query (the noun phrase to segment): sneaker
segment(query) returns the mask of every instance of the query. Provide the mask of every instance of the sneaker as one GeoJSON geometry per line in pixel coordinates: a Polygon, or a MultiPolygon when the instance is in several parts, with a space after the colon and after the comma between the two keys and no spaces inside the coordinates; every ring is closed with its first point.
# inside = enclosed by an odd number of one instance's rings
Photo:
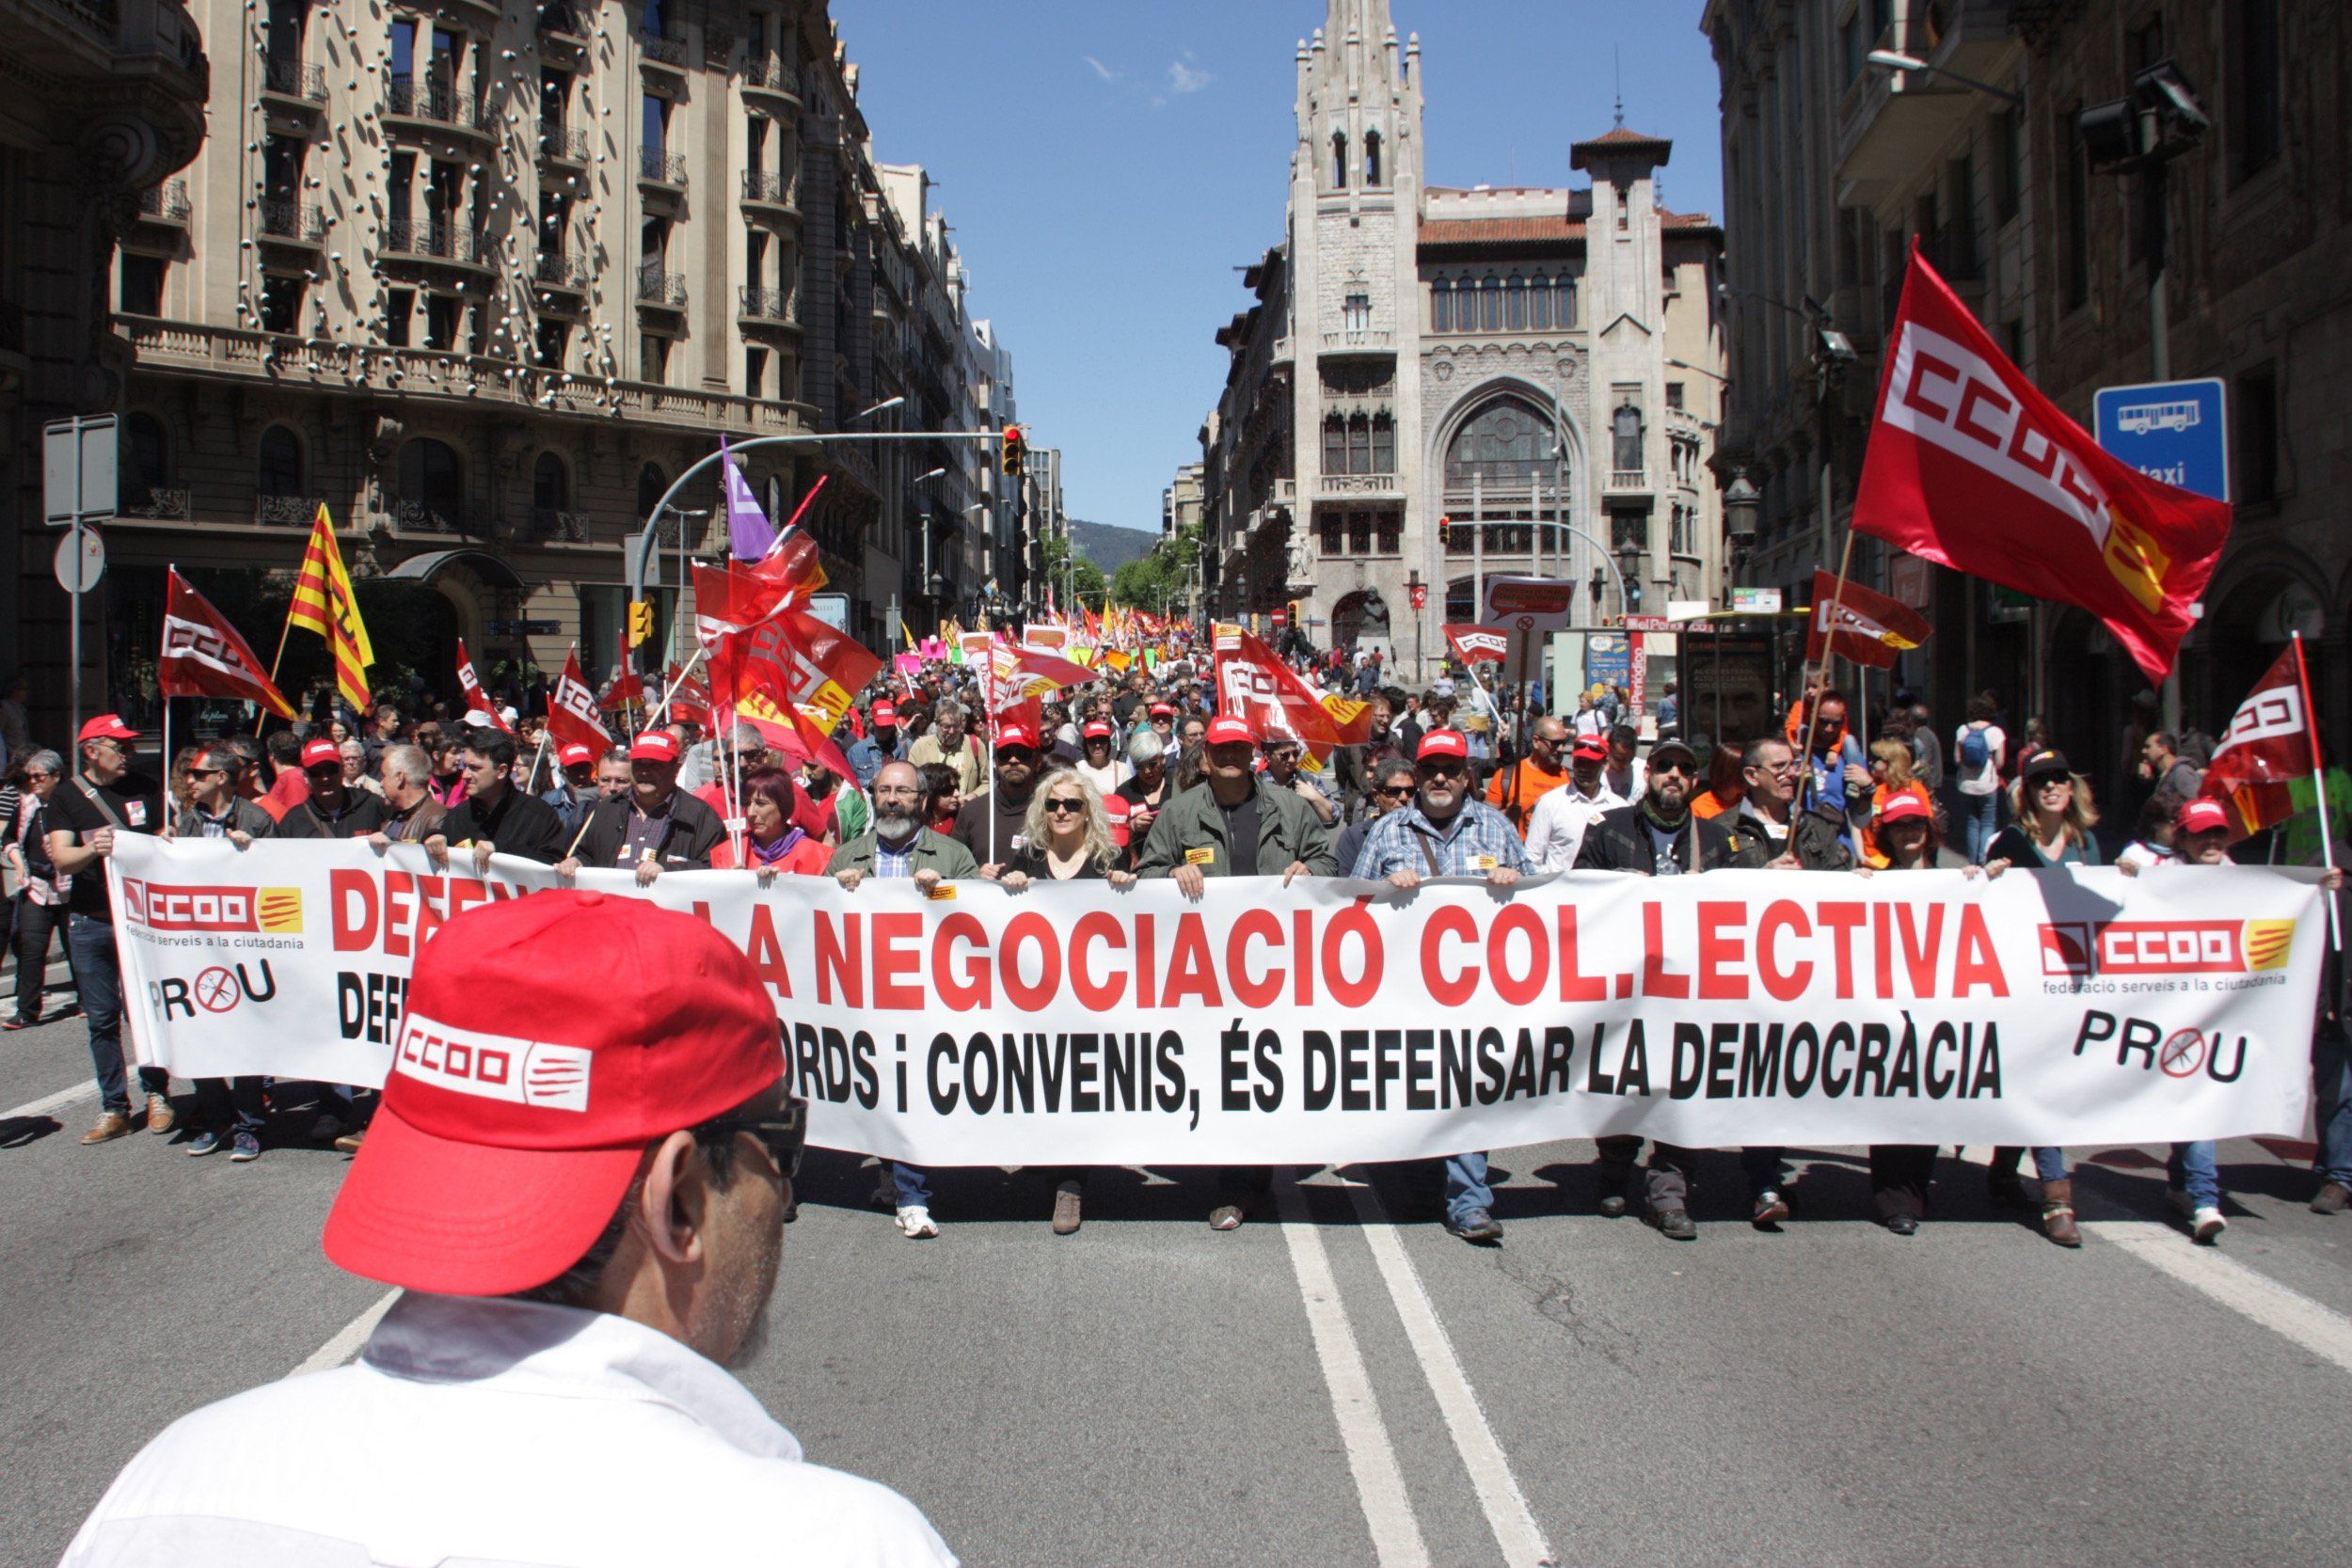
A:
{"type": "Polygon", "coordinates": [[[30,1018],[18,1017],[9,1019],[0,1023],[0,1028],[8,1031],[22,1030],[35,1026],[38,1020],[30,1018]]]}
{"type": "Polygon", "coordinates": [[[1487,1210],[1473,1209],[1457,1217],[1449,1217],[1446,1223],[1447,1231],[1463,1240],[1475,1243],[1500,1243],[1503,1235],[1503,1228],[1487,1210]]]}
{"type": "Polygon", "coordinates": [[[216,1131],[207,1129],[199,1132],[186,1148],[185,1153],[191,1157],[199,1157],[209,1155],[218,1150],[223,1145],[223,1139],[216,1131]]]}
{"type": "Polygon", "coordinates": [[[240,1131],[235,1133],[230,1160],[234,1163],[248,1163],[258,1159],[262,1151],[257,1136],[253,1132],[240,1131]]]}
{"type": "Polygon", "coordinates": [[[905,1238],[912,1240],[932,1238],[940,1234],[939,1227],[932,1218],[927,1207],[919,1206],[899,1207],[896,1212],[897,1223],[905,1238]]]}
{"type": "Polygon", "coordinates": [[[1075,1233],[1081,1227],[1082,1185],[1074,1179],[1057,1184],[1052,1218],[1052,1231],[1058,1236],[1075,1233]]]}
{"type": "Polygon", "coordinates": [[[2309,1205],[2310,1211],[2316,1213],[2330,1215],[2342,1212],[2352,1204],[2352,1189],[2340,1182],[2330,1180],[2325,1183],[2309,1205]]]}
{"type": "Polygon", "coordinates": [[[362,1127],[342,1134],[335,1138],[333,1147],[339,1151],[355,1154],[362,1148],[367,1129],[362,1127]]]}
{"type": "Polygon", "coordinates": [[[121,1112],[104,1112],[90,1130],[83,1135],[80,1141],[85,1146],[112,1141],[129,1134],[133,1129],[129,1115],[121,1112]]]}
{"type": "Polygon", "coordinates": [[[335,1140],[344,1132],[347,1125],[340,1116],[331,1112],[323,1112],[318,1115],[310,1131],[309,1139],[315,1143],[326,1143],[335,1140]]]}
{"type": "Polygon", "coordinates": [[[148,1131],[152,1133],[167,1134],[172,1132],[177,1124],[177,1114],[167,1098],[164,1095],[150,1093],[146,1104],[146,1119],[148,1131]]]}
{"type": "Polygon", "coordinates": [[[2212,1245],[2227,1228],[2226,1220],[2217,1207],[2206,1206],[2195,1209],[2191,1216],[2192,1237],[2197,1243],[2212,1245]]]}
{"type": "Polygon", "coordinates": [[[1684,1207],[1677,1205],[1672,1207],[1653,1208],[1650,1218],[1663,1236],[1673,1240],[1685,1241],[1695,1239],[1697,1233],[1695,1226],[1684,1207]]]}
{"type": "Polygon", "coordinates": [[[1790,1208],[1779,1192],[1768,1189],[1756,1196],[1752,1217],[1752,1225],[1758,1228],[1770,1228],[1790,1218],[1790,1208]]]}

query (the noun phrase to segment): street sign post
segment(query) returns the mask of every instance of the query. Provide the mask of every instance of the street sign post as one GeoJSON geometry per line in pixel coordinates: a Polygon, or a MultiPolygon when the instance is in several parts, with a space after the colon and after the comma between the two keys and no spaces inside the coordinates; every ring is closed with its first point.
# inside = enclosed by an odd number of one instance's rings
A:
{"type": "Polygon", "coordinates": [[[2215,499],[2231,500],[2225,393],[2220,378],[2101,388],[2094,396],[2096,436],[2103,449],[2151,478],[2215,499]]]}
{"type": "Polygon", "coordinates": [[[43,480],[45,522],[71,531],[57,553],[57,579],[70,594],[69,699],[71,727],[78,732],[80,721],[82,594],[103,573],[104,556],[87,525],[116,515],[119,499],[117,416],[72,416],[43,426],[43,480]],[[94,565],[86,552],[86,545],[96,548],[94,565]]]}

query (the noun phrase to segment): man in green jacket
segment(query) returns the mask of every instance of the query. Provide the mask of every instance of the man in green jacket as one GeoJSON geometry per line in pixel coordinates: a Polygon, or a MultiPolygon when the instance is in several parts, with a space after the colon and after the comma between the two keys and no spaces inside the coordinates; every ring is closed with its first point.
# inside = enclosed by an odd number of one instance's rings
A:
{"type": "MultiPolygon", "coordinates": [[[[1258,736],[1247,721],[1230,714],[1212,721],[1204,736],[1205,783],[1168,800],[1156,816],[1137,862],[1137,876],[1170,879],[1188,898],[1199,899],[1208,877],[1281,876],[1284,885],[1299,875],[1330,876],[1337,870],[1328,830],[1294,790],[1267,785],[1252,771],[1258,736]]],[[[1218,1172],[1220,1200],[1210,1215],[1211,1228],[1229,1231],[1240,1227],[1251,1204],[1271,1190],[1272,1169],[1262,1167],[1226,1167],[1218,1172]]]]}

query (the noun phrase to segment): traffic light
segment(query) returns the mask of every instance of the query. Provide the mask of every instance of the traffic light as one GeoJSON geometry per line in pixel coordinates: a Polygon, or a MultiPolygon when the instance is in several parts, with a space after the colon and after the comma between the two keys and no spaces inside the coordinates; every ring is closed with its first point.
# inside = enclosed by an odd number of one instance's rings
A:
{"type": "Polygon", "coordinates": [[[1304,625],[1303,607],[1302,601],[1291,600],[1287,605],[1289,625],[1295,627],[1303,629],[1304,625]]]}
{"type": "Polygon", "coordinates": [[[652,639],[654,626],[653,606],[647,601],[632,601],[628,607],[628,642],[632,648],[644,645],[652,639]]]}
{"type": "Polygon", "coordinates": [[[1451,521],[1449,515],[1441,515],[1437,523],[1438,541],[1442,551],[1449,542],[1451,521]]]}
{"type": "Polygon", "coordinates": [[[1008,476],[1019,476],[1025,472],[1025,434],[1018,425],[1007,425],[1002,434],[1002,472],[1008,476]]]}

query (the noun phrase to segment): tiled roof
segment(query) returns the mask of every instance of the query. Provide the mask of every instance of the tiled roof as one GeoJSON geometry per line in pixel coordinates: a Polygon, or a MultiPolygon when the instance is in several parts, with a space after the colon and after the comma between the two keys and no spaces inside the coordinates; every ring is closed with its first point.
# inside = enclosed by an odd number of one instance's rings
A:
{"type": "Polygon", "coordinates": [[[1581,241],[1585,232],[1585,221],[1558,214],[1534,216],[1475,217],[1424,219],[1419,227],[1420,243],[1442,245],[1581,241]]]}

